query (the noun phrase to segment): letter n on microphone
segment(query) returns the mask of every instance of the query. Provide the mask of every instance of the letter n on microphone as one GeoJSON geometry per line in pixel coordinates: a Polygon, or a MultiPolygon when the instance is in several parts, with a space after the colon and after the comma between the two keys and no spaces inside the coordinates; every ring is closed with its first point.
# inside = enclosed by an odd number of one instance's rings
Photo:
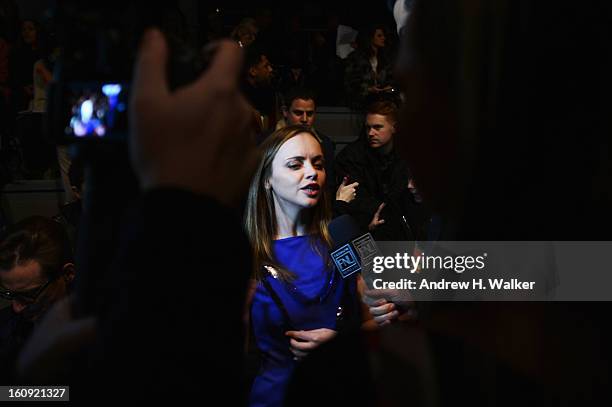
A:
{"type": "Polygon", "coordinates": [[[371,235],[368,233],[350,242],[331,252],[331,256],[343,278],[345,278],[356,272],[360,272],[363,268],[369,271],[373,262],[373,258],[380,253],[376,244],[371,235]]]}

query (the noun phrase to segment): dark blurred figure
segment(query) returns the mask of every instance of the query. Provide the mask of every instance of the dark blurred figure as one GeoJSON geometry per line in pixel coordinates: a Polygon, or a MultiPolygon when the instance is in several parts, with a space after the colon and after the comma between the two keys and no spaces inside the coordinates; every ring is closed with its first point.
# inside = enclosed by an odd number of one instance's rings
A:
{"type": "Polygon", "coordinates": [[[16,16],[11,15],[11,1],[0,2],[0,124],[0,187],[2,187],[11,180],[12,177],[9,170],[7,150],[9,143],[9,138],[12,132],[12,126],[8,122],[13,119],[9,113],[10,101],[9,70],[9,58],[12,42],[11,23],[11,19],[16,16]]]}
{"type": "Polygon", "coordinates": [[[52,142],[44,137],[43,126],[43,114],[46,110],[46,88],[51,79],[53,66],[57,54],[50,42],[48,35],[44,32],[39,24],[31,20],[24,20],[22,24],[21,41],[11,54],[10,74],[12,101],[15,116],[14,125],[14,136],[21,149],[23,161],[21,170],[25,179],[33,179],[54,178],[57,166],[56,149],[52,142]]]}
{"type": "MultiPolygon", "coordinates": [[[[12,111],[9,115],[9,108],[11,108],[11,102],[10,98],[11,92],[10,71],[11,51],[16,45],[19,34],[19,9],[14,0],[1,0],[0,3],[0,120],[2,124],[0,127],[0,134],[6,136],[10,129],[11,125],[9,118],[12,120],[12,111]]],[[[3,137],[3,148],[6,141],[3,137]]]]}
{"type": "Polygon", "coordinates": [[[255,22],[260,32],[267,29],[272,25],[274,20],[270,6],[265,5],[258,6],[255,12],[255,22]]]}
{"type": "Polygon", "coordinates": [[[279,78],[280,82],[279,87],[280,92],[283,94],[296,87],[307,88],[311,87],[312,82],[309,77],[309,73],[307,67],[307,57],[304,52],[304,50],[294,49],[290,49],[285,52],[286,64],[284,65],[279,73],[279,78]]]}
{"type": "Polygon", "coordinates": [[[326,17],[326,26],[324,31],[313,33],[311,38],[312,60],[312,65],[311,82],[318,95],[319,104],[325,106],[339,106],[344,104],[344,61],[337,56],[336,49],[337,30],[339,23],[338,15],[333,12],[326,17]]]}
{"type": "Polygon", "coordinates": [[[263,49],[258,44],[254,44],[246,48],[241,90],[255,111],[254,114],[258,119],[261,124],[261,131],[262,133],[273,128],[273,125],[276,121],[276,113],[275,109],[276,105],[275,94],[272,85],[272,80],[274,72],[272,65],[263,49]]]}
{"type": "MultiPolygon", "coordinates": [[[[208,69],[195,81],[174,92],[170,90],[165,68],[169,57],[169,44],[159,30],[148,30],[143,37],[131,89],[130,116],[130,158],[143,192],[122,218],[122,228],[117,254],[109,270],[83,269],[83,274],[94,271],[103,273],[95,290],[86,290],[88,286],[78,286],[74,296],[97,295],[91,308],[77,307],[74,301],[61,302],[52,309],[21,353],[18,365],[26,383],[71,383],[71,400],[89,401],[102,382],[109,383],[116,392],[97,395],[98,400],[110,402],[119,393],[136,402],[169,401],[186,403],[205,393],[230,405],[242,405],[246,395],[242,380],[242,354],[244,341],[242,317],[248,272],[251,268],[248,242],[235,209],[259,158],[250,131],[249,107],[239,91],[239,81],[242,65],[242,52],[231,40],[220,43],[208,69]],[[203,380],[196,372],[204,366],[214,366],[218,373],[203,380]],[[202,295],[225,308],[222,313],[211,312],[209,301],[202,301],[202,295]],[[179,274],[183,274],[178,290],[168,296],[167,288],[175,285],[179,274]],[[228,261],[239,271],[226,273],[228,261]],[[212,239],[202,236],[210,231],[212,239]]],[[[80,233],[79,250],[96,241],[86,226],[80,233]]]]}
{"type": "Polygon", "coordinates": [[[283,26],[283,31],[276,40],[276,47],[281,46],[280,50],[282,53],[280,56],[281,59],[277,63],[281,65],[286,65],[291,63],[292,54],[301,56],[301,57],[305,63],[309,56],[309,49],[308,36],[303,27],[302,17],[293,10],[292,13],[286,14],[282,20],[283,26]]]}
{"type": "MultiPolygon", "coordinates": [[[[264,4],[256,8],[254,16],[255,24],[258,30],[257,36],[257,40],[261,47],[271,52],[277,47],[275,39],[274,27],[275,21],[272,11],[272,9],[264,4]]],[[[275,54],[271,53],[270,56],[274,61],[275,54]]]]}
{"type": "Polygon", "coordinates": [[[407,24],[403,47],[396,73],[406,98],[406,106],[400,117],[404,136],[398,139],[401,149],[409,159],[416,180],[425,198],[456,223],[456,237],[463,239],[598,239],[608,237],[602,222],[609,220],[610,182],[609,138],[603,136],[610,128],[601,118],[611,104],[604,96],[612,82],[612,77],[604,73],[611,62],[605,37],[609,30],[605,23],[611,9],[599,2],[583,8],[574,16],[564,7],[565,2],[549,9],[547,1],[542,6],[519,1],[503,10],[501,1],[489,5],[479,1],[474,6],[442,4],[436,6],[418,2],[407,24]],[[459,73],[467,64],[471,67],[470,75],[459,73]],[[580,185],[579,192],[572,192],[572,185],[580,185]],[[488,18],[495,18],[496,24],[487,25],[488,18]],[[429,24],[438,20],[439,31],[429,24]],[[553,18],[555,23],[543,29],[553,18]],[[468,26],[478,27],[468,33],[468,26]],[[528,17],[530,24],[521,25],[528,17]],[[576,19],[576,24],[563,25],[576,19]],[[574,56],[566,61],[568,53],[574,56]]]}
{"type": "Polygon", "coordinates": [[[21,35],[17,43],[12,50],[9,59],[9,78],[13,111],[17,112],[30,109],[30,104],[33,97],[33,70],[34,64],[40,57],[40,52],[39,47],[41,39],[40,25],[36,22],[32,20],[23,20],[21,24],[21,35]]]}
{"type": "Polygon", "coordinates": [[[46,90],[47,86],[52,79],[52,73],[58,56],[60,51],[59,48],[55,48],[47,41],[40,49],[40,58],[33,64],[33,97],[31,109],[34,112],[39,113],[43,113],[47,111],[47,99],[46,90]]]}
{"type": "Polygon", "coordinates": [[[78,240],[78,231],[81,219],[83,197],[85,193],[85,180],[83,164],[81,160],[75,159],[70,164],[68,172],[68,176],[72,194],[75,199],[61,206],[59,214],[53,218],[65,227],[71,241],[73,249],[76,249],[76,244],[78,240]]]}
{"type": "Polygon", "coordinates": [[[0,0],[0,20],[2,23],[0,31],[4,31],[6,38],[5,38],[10,45],[15,44],[19,36],[20,27],[19,8],[15,0],[0,0]]]}
{"type": "Polygon", "coordinates": [[[187,20],[181,8],[177,2],[167,1],[157,5],[161,10],[160,29],[167,35],[169,35],[177,39],[186,44],[195,45],[195,39],[187,23],[187,20]]]}
{"type": "MultiPolygon", "coordinates": [[[[8,105],[8,100],[10,92],[8,80],[9,78],[9,57],[11,45],[9,37],[9,26],[8,17],[3,12],[0,16],[0,106],[1,118],[4,119],[8,105]]],[[[6,122],[2,120],[4,124],[6,122]]]]}
{"type": "Polygon", "coordinates": [[[206,20],[202,24],[203,26],[201,42],[204,44],[207,44],[213,41],[223,38],[225,35],[225,31],[223,25],[223,17],[221,12],[218,8],[214,8],[206,11],[204,19],[206,20]]]}
{"type": "Polygon", "coordinates": [[[245,18],[240,21],[238,25],[234,28],[230,34],[230,37],[239,44],[240,48],[241,47],[247,48],[256,40],[258,32],[258,28],[254,19],[252,18],[245,18]]]}
{"type": "Polygon", "coordinates": [[[396,104],[392,79],[392,65],[386,50],[386,34],[384,25],[373,25],[358,34],[358,48],[350,54],[347,60],[344,80],[348,103],[353,110],[362,111],[370,104],[379,100],[393,100],[396,104]]]}
{"type": "Polygon", "coordinates": [[[0,310],[0,362],[2,366],[0,370],[0,381],[5,384],[14,382],[15,362],[19,352],[46,311],[55,303],[69,294],[75,271],[73,260],[73,252],[67,234],[59,223],[43,217],[30,217],[9,228],[0,241],[0,296],[11,302],[11,306],[0,310]]]}
{"type": "MultiPolygon", "coordinates": [[[[592,2],[578,8],[570,1],[465,1],[416,1],[406,24],[396,75],[406,99],[400,119],[401,137],[396,138],[398,151],[407,158],[424,199],[445,219],[447,240],[523,241],[538,240],[609,240],[611,225],[611,183],[609,96],[612,91],[610,37],[611,8],[608,2],[592,2]]],[[[542,406],[610,404],[610,303],[494,303],[423,303],[421,323],[428,333],[437,377],[438,405],[507,406],[522,404],[542,406]]],[[[410,360],[401,356],[415,339],[409,330],[398,325],[382,347],[398,358],[389,377],[411,369],[410,360]]],[[[412,400],[409,390],[395,404],[402,405],[412,400]]]]}

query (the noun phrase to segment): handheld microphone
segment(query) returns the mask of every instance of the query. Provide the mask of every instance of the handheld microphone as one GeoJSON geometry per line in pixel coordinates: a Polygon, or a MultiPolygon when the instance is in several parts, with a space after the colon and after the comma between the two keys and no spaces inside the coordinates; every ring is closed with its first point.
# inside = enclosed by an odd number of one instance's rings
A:
{"type": "Polygon", "coordinates": [[[381,253],[370,233],[363,233],[350,215],[342,215],[332,220],[329,225],[329,230],[334,244],[334,248],[330,255],[341,275],[344,279],[355,273],[363,271],[371,270],[374,258],[381,253]]]}

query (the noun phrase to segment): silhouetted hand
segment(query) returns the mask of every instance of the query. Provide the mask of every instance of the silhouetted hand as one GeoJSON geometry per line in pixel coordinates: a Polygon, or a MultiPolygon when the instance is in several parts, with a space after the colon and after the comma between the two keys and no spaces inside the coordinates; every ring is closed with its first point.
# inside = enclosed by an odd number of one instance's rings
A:
{"type": "Polygon", "coordinates": [[[380,217],[382,211],[385,206],[385,205],[384,201],[378,208],[368,226],[369,231],[372,231],[377,227],[385,222],[385,220],[380,217]]]}
{"type": "Polygon", "coordinates": [[[226,204],[234,204],[247,186],[258,157],[250,127],[252,117],[247,104],[239,91],[238,80],[242,63],[242,52],[238,46],[229,40],[220,42],[210,66],[196,81],[171,93],[168,87],[166,69],[168,50],[165,38],[158,30],[152,29],[145,34],[136,64],[130,106],[131,137],[130,142],[132,163],[144,189],[160,187],[180,187],[196,193],[208,195],[226,204]]]}

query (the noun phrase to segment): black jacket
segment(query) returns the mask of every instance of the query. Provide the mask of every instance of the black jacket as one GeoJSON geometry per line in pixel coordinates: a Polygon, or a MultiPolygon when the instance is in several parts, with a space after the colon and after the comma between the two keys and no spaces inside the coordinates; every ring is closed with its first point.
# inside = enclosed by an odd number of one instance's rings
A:
{"type": "Polygon", "coordinates": [[[363,230],[367,232],[368,226],[380,204],[385,202],[385,207],[380,216],[386,221],[372,232],[374,239],[391,241],[425,239],[425,230],[429,217],[423,205],[415,203],[413,195],[408,191],[408,182],[411,176],[406,162],[399,157],[394,150],[385,155],[370,147],[364,136],[344,148],[335,159],[336,169],[337,185],[339,185],[344,177],[348,177],[349,182],[359,182],[356,198],[348,206],[349,214],[353,216],[363,230]]]}

